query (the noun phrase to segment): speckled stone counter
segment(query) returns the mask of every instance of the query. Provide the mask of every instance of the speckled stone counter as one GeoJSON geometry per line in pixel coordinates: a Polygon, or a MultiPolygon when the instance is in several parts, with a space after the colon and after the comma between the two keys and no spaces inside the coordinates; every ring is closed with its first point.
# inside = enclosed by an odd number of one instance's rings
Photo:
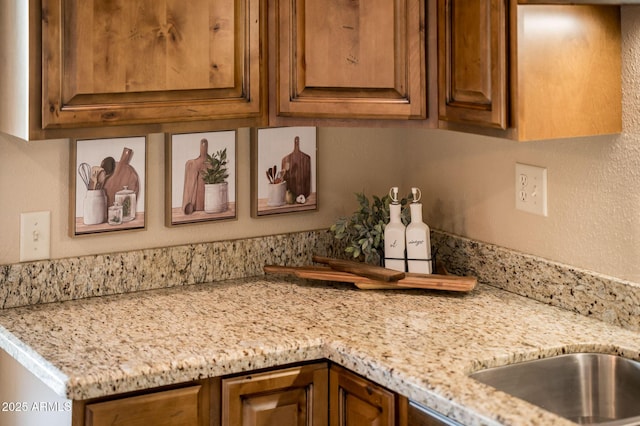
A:
{"type": "Polygon", "coordinates": [[[157,290],[0,310],[0,346],[59,394],[76,400],[303,361],[326,358],[467,425],[569,425],[567,421],[470,379],[466,374],[481,368],[568,352],[587,351],[613,353],[636,359],[640,359],[640,337],[638,333],[522,297],[491,286],[481,285],[469,295],[417,290],[363,291],[350,285],[291,280],[269,277],[157,290]]]}

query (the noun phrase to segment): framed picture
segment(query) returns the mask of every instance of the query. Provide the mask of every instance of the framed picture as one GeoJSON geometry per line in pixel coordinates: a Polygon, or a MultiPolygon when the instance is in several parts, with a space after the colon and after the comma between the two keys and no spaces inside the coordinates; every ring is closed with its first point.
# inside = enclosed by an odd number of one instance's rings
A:
{"type": "Polygon", "coordinates": [[[252,129],[252,214],[256,217],[278,214],[318,210],[317,173],[317,131],[315,127],[282,127],[276,128],[252,129]]]}
{"type": "Polygon", "coordinates": [[[166,182],[166,208],[165,221],[168,226],[236,218],[236,158],[237,130],[199,133],[167,134],[165,143],[166,155],[166,166],[165,170],[166,182]]]}
{"type": "Polygon", "coordinates": [[[145,196],[146,180],[147,141],[146,136],[103,139],[71,139],[71,180],[70,201],[71,235],[76,236],[128,230],[140,230],[146,227],[145,213],[146,207],[145,196]]]}

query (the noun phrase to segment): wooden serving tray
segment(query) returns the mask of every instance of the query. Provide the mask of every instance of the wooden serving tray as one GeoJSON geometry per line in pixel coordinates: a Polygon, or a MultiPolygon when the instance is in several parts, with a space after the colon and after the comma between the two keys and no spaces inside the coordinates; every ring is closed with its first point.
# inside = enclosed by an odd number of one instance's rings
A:
{"type": "Polygon", "coordinates": [[[359,289],[406,289],[411,288],[418,289],[441,290],[461,292],[468,292],[474,289],[477,283],[477,278],[473,277],[463,277],[451,275],[433,274],[425,274],[405,273],[405,277],[396,281],[387,281],[377,280],[347,272],[338,271],[326,266],[304,266],[298,267],[270,265],[264,265],[264,273],[283,274],[294,275],[301,278],[354,283],[359,289]]]}

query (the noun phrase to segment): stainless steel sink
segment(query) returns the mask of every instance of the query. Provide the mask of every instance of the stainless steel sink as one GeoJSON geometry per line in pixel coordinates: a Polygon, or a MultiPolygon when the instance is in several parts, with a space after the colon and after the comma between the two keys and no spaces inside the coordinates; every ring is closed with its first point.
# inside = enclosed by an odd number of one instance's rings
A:
{"type": "Polygon", "coordinates": [[[469,375],[474,379],[568,419],[578,424],[607,426],[630,425],[640,425],[640,362],[613,355],[590,353],[576,353],[514,364],[479,371],[469,375]]]}

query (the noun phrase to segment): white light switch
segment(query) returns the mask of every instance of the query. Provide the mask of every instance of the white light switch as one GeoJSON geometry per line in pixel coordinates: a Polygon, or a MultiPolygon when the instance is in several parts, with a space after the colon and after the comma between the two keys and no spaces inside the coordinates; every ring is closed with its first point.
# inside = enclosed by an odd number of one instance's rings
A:
{"type": "Polygon", "coordinates": [[[515,204],[517,209],[538,215],[547,216],[547,170],[546,168],[516,163],[515,174],[515,204]]]}
{"type": "Polygon", "coordinates": [[[50,211],[37,212],[22,213],[20,217],[20,261],[30,261],[46,259],[50,257],[50,211]]]}

